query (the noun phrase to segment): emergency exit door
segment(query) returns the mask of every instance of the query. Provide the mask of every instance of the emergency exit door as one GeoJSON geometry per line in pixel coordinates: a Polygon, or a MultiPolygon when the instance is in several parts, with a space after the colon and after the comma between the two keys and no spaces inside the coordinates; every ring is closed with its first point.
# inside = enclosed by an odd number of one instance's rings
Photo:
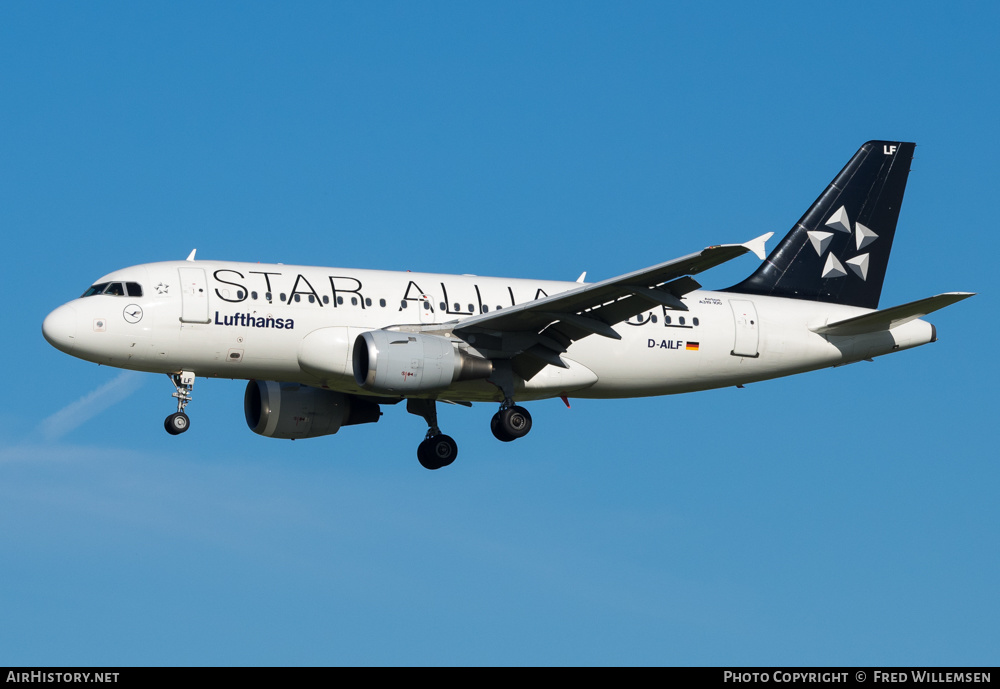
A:
{"type": "Polygon", "coordinates": [[[753,302],[746,300],[730,300],[730,305],[732,309],[735,322],[735,332],[734,345],[731,354],[735,356],[758,358],[759,326],[757,314],[753,302]]]}

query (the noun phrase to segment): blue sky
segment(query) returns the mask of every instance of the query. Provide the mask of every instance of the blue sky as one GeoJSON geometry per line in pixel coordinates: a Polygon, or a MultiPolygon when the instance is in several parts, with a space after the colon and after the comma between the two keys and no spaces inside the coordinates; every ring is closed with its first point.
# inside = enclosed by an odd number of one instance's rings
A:
{"type": "MultiPolygon", "coordinates": [[[[6,375],[0,427],[0,663],[9,665],[372,664],[996,665],[998,659],[998,478],[995,440],[997,244],[992,209],[997,182],[998,11],[994,4],[704,3],[675,8],[665,3],[177,3],[7,3],[0,7],[0,212],[7,259],[6,375]],[[518,443],[499,444],[487,430],[493,405],[443,408],[440,425],[460,443],[460,459],[446,471],[426,472],[414,460],[424,422],[395,407],[379,423],[297,443],[260,438],[244,427],[241,382],[198,381],[189,433],[173,439],[161,430],[173,389],[161,375],[123,373],[64,356],[41,339],[41,319],[111,269],[197,254],[205,258],[564,279],[609,277],[719,243],[786,231],[864,140],[918,142],[882,302],[884,307],[947,291],[977,291],[979,296],[934,315],[939,343],[862,364],[734,389],[642,400],[531,403],[535,429],[518,443]]],[[[750,255],[701,276],[706,287],[726,287],[753,271],[750,255]]]]}

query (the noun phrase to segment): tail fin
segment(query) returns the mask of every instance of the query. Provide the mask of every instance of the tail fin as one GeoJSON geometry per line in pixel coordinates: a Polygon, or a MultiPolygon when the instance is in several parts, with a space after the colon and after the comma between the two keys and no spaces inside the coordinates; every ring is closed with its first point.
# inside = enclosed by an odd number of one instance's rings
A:
{"type": "Polygon", "coordinates": [[[907,142],[870,141],[865,143],[755,272],[746,280],[726,290],[739,293],[769,295],[843,304],[877,309],[887,266],[891,247],[915,145],[907,142]]]}

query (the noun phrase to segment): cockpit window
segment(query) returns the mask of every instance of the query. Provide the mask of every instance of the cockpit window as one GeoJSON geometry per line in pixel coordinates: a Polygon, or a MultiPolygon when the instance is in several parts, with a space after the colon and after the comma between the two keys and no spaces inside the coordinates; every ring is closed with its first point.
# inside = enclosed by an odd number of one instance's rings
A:
{"type": "Polygon", "coordinates": [[[83,293],[82,297],[87,297],[102,294],[107,287],[110,283],[100,283],[92,286],[87,290],[83,293]]]}
{"type": "Polygon", "coordinates": [[[113,296],[119,296],[142,297],[142,289],[140,283],[130,282],[126,283],[116,282],[107,282],[95,284],[85,291],[82,297],[86,297],[103,294],[113,296]]]}

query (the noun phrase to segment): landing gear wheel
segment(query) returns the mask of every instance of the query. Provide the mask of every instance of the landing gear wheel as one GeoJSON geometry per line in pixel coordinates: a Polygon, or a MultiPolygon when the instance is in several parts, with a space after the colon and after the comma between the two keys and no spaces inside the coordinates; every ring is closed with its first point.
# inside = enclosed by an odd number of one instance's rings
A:
{"type": "Polygon", "coordinates": [[[178,435],[187,431],[190,426],[190,421],[188,416],[183,411],[169,415],[165,420],[164,425],[166,431],[172,435],[178,435]]]}
{"type": "MultiPolygon", "coordinates": [[[[523,437],[530,431],[532,424],[531,416],[525,408],[518,406],[512,406],[499,412],[497,425],[499,430],[503,435],[508,436],[513,440],[523,437]]],[[[495,436],[500,437],[497,431],[493,431],[495,436]]]]}
{"type": "Polygon", "coordinates": [[[195,374],[190,371],[183,371],[167,375],[176,389],[172,396],[178,400],[177,407],[177,412],[167,417],[164,422],[165,430],[172,435],[178,435],[187,431],[190,425],[190,420],[185,411],[186,406],[191,402],[195,374]]]}
{"type": "Polygon", "coordinates": [[[424,440],[419,444],[417,452],[418,460],[423,467],[430,470],[436,470],[451,464],[457,456],[457,443],[449,436],[442,434],[424,440]]]}
{"type": "Polygon", "coordinates": [[[490,427],[494,437],[503,442],[512,442],[515,438],[504,431],[502,425],[500,412],[497,412],[491,419],[490,427]]]}

